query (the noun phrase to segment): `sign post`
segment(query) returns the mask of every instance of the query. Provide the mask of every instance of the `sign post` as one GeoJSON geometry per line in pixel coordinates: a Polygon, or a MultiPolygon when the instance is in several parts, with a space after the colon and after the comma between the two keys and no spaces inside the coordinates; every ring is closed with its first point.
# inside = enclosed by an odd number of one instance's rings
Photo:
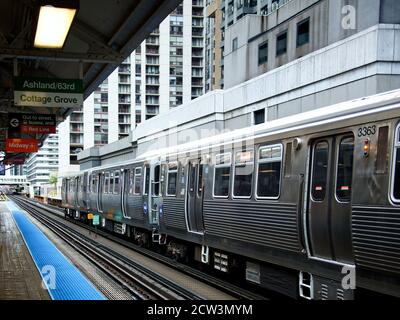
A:
{"type": "Polygon", "coordinates": [[[100,216],[98,215],[93,215],[93,221],[92,219],[93,224],[95,227],[95,237],[97,237],[97,225],[99,225],[100,216]]]}

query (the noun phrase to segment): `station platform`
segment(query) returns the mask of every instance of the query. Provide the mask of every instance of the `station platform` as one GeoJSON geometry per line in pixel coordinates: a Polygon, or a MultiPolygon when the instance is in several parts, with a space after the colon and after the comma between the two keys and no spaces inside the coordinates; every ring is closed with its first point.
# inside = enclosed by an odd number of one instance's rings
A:
{"type": "Polygon", "coordinates": [[[26,213],[10,201],[0,201],[0,300],[103,300],[107,299],[93,285],[56,247],[28,217],[26,213]]]}

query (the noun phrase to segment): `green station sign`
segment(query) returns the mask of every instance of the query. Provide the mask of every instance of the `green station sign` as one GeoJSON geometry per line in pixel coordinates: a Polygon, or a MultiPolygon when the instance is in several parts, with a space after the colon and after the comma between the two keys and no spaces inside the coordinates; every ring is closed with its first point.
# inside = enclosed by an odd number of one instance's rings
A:
{"type": "Polygon", "coordinates": [[[14,104],[17,106],[51,107],[59,107],[76,108],[82,106],[83,102],[83,82],[79,79],[63,79],[41,78],[14,77],[14,104]]]}

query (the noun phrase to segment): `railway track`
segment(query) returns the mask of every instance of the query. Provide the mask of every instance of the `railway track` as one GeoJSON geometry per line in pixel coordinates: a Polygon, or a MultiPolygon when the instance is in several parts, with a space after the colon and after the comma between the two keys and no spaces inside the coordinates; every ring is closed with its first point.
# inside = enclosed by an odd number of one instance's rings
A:
{"type": "Polygon", "coordinates": [[[27,212],[66,242],[100,269],[122,286],[131,294],[134,300],[181,300],[185,299],[194,300],[200,300],[204,298],[176,284],[156,273],[122,256],[113,250],[100,245],[94,240],[83,235],[65,224],[61,223],[55,219],[50,217],[45,212],[49,210],[41,207],[34,202],[16,197],[10,197],[16,204],[27,212]]]}
{"type": "MultiPolygon", "coordinates": [[[[103,237],[115,242],[123,246],[133,250],[141,254],[182,272],[196,279],[206,283],[211,286],[229,294],[238,299],[251,300],[268,300],[268,298],[260,294],[247,290],[229,282],[222,280],[184,264],[178,262],[148,249],[144,248],[99,229],[95,231],[103,237]]],[[[64,211],[60,208],[40,203],[34,200],[31,200],[24,197],[23,199],[25,203],[28,202],[35,206],[38,206],[49,213],[64,218],[64,211]]],[[[68,221],[93,232],[95,232],[94,228],[78,220],[68,219],[68,221]]],[[[17,197],[12,197],[13,201],[17,197]]]]}

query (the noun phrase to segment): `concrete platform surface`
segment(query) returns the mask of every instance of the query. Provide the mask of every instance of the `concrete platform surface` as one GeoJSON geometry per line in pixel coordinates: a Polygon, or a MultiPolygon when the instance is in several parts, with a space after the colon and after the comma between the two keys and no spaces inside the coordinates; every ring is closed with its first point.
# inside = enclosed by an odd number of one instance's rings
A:
{"type": "Polygon", "coordinates": [[[10,212],[4,202],[0,202],[0,300],[49,300],[50,297],[46,289],[42,285],[41,277],[20,233],[10,212]]]}

